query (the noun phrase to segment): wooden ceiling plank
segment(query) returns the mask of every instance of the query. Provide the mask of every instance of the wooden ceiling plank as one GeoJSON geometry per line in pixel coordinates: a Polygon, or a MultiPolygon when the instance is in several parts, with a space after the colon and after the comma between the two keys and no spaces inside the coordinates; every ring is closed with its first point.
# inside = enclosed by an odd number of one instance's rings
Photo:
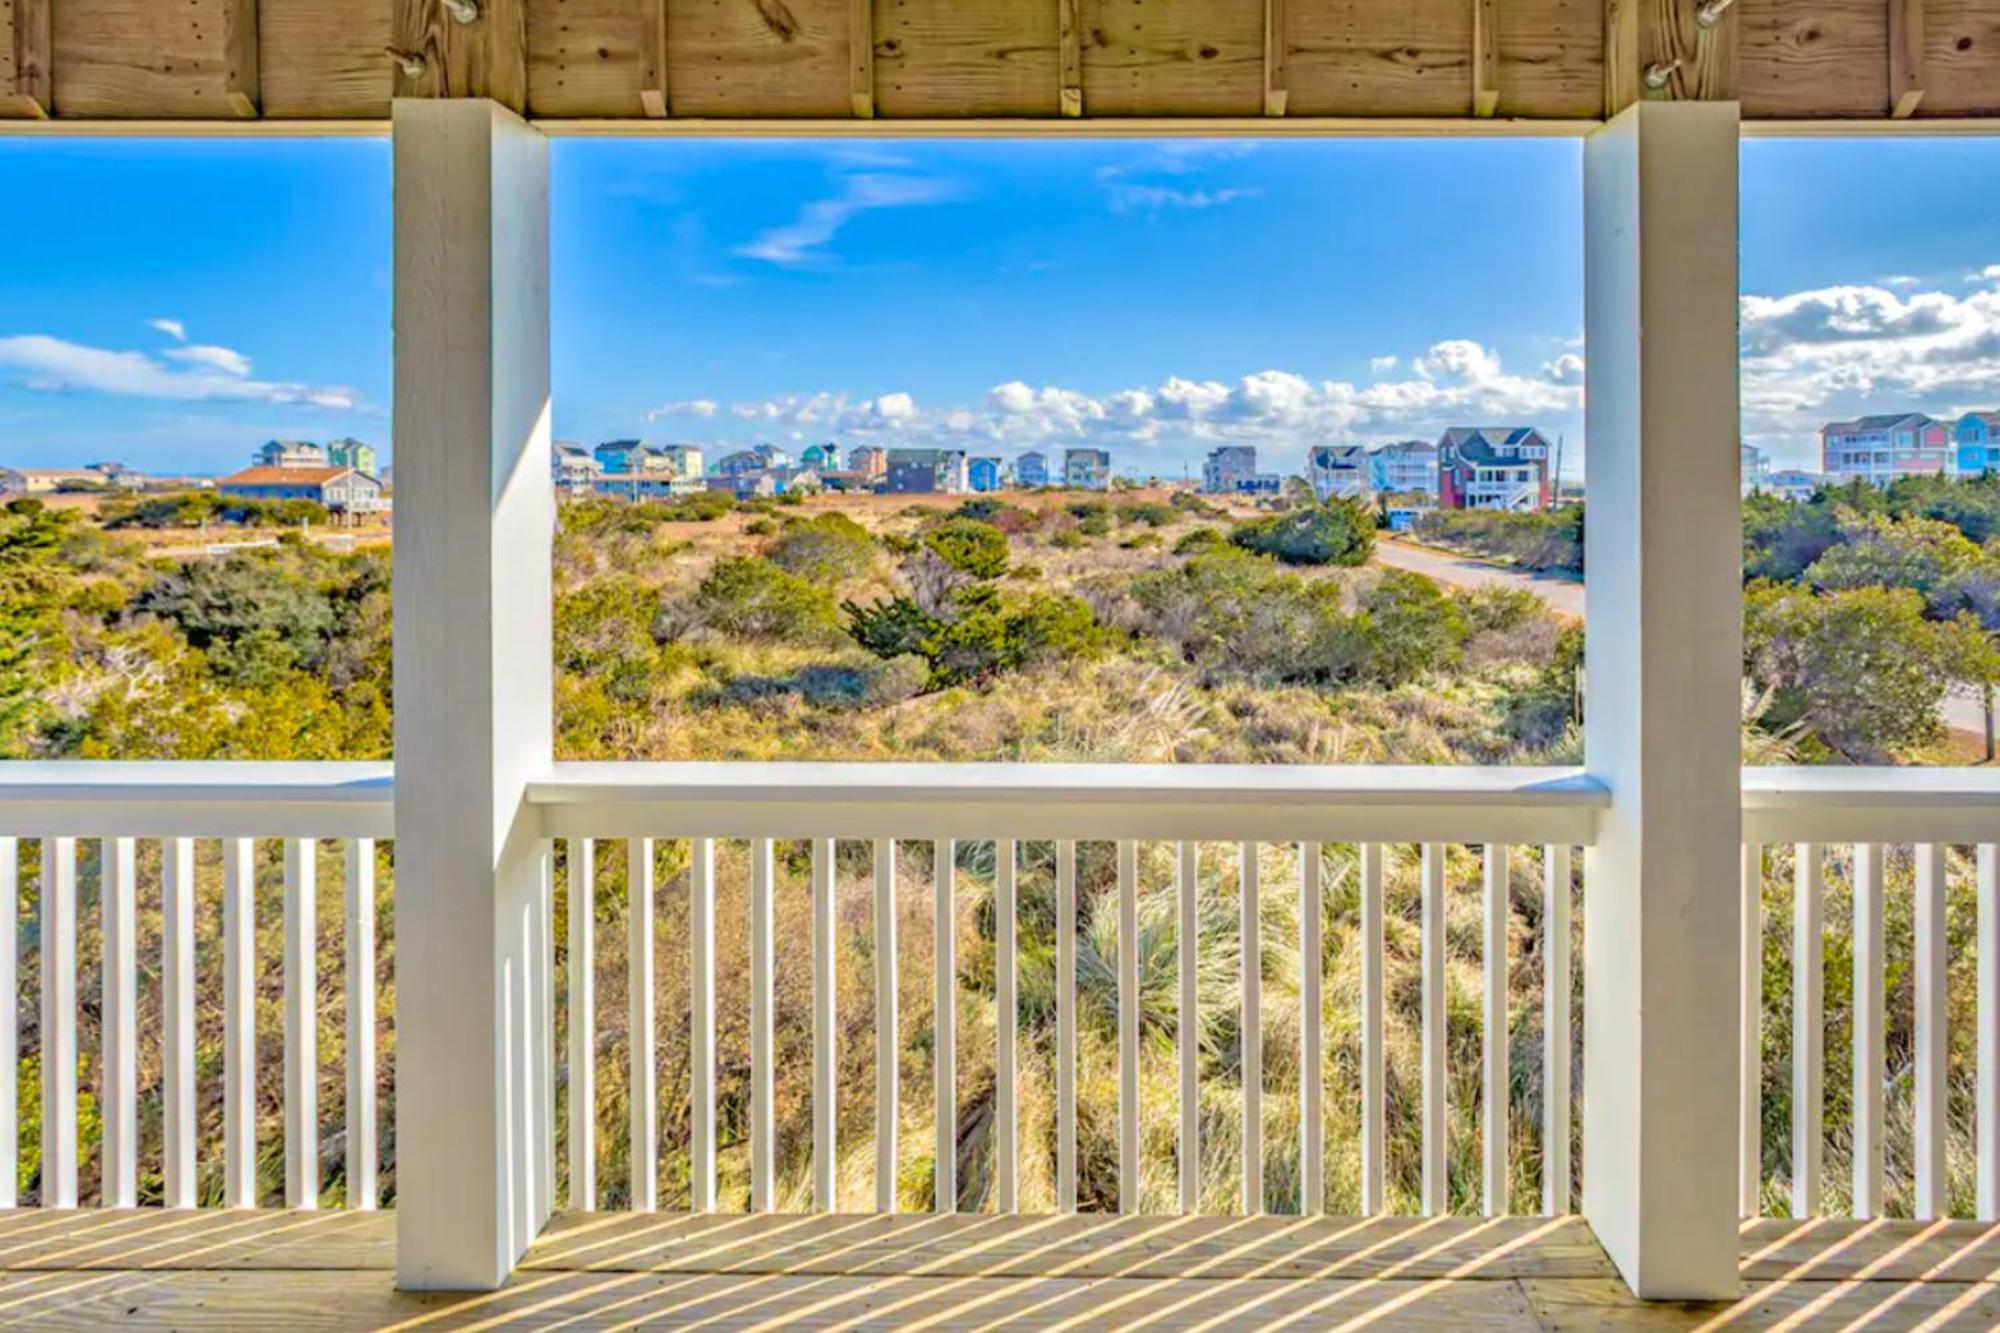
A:
{"type": "Polygon", "coordinates": [[[1293,0],[1288,12],[1287,106],[1288,118],[1362,115],[1466,117],[1471,49],[1471,11],[1468,0],[1399,0],[1391,5],[1378,0],[1293,0]]]}
{"type": "Polygon", "coordinates": [[[1887,7],[1883,0],[1738,0],[1734,10],[1741,30],[1741,98],[1746,119],[1795,120],[1817,118],[1885,119],[1890,100],[1887,7]]]}
{"type": "Polygon", "coordinates": [[[1914,114],[1925,95],[1924,77],[1925,19],[1924,0],[1888,0],[1890,115],[1896,119],[1906,119],[1914,114]]]}
{"type": "Polygon", "coordinates": [[[873,118],[875,114],[873,0],[849,0],[849,49],[850,99],[853,116],[863,119],[873,118]]]}
{"type": "Polygon", "coordinates": [[[640,40],[640,97],[643,114],[649,118],[665,118],[669,113],[668,61],[668,38],[666,0],[638,0],[642,8],[640,40]]]}
{"type": "Polygon", "coordinates": [[[258,16],[259,102],[264,118],[304,120],[344,119],[388,116],[393,85],[393,67],[383,50],[392,43],[392,0],[261,0],[258,16]]]}
{"type": "Polygon", "coordinates": [[[1059,56],[1059,113],[1065,117],[1082,117],[1084,109],[1081,18],[1079,7],[1080,0],[1057,0],[1059,56]]]}
{"type": "Polygon", "coordinates": [[[0,10],[5,10],[11,39],[7,41],[8,81],[0,90],[0,115],[46,120],[51,110],[52,35],[49,0],[0,0],[0,10]]]}
{"type": "Polygon", "coordinates": [[[1498,24],[1499,0],[1471,0],[1473,7],[1473,52],[1471,61],[1472,87],[1472,114],[1478,118],[1492,117],[1497,109],[1500,92],[1500,48],[1498,24]]]}
{"type": "Polygon", "coordinates": [[[1267,39],[1264,6],[1247,0],[1081,0],[1084,96],[1093,116],[1162,115],[1262,115],[1265,111],[1267,39]]]}
{"type": "Polygon", "coordinates": [[[1281,117],[1287,113],[1288,95],[1286,64],[1289,37],[1286,22],[1286,0],[1264,0],[1265,39],[1264,64],[1264,112],[1266,116],[1281,117]]]}

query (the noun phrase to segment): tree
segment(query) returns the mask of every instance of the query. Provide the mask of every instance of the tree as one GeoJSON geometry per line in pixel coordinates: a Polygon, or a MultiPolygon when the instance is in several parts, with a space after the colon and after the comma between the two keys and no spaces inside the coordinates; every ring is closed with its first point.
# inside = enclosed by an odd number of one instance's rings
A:
{"type": "Polygon", "coordinates": [[[1778,729],[1799,722],[1829,751],[1848,762],[1886,762],[1900,752],[1935,741],[1939,733],[1938,710],[1948,687],[1988,653],[1969,621],[1938,624],[1926,619],[1922,595],[1909,588],[1862,587],[1828,592],[1758,580],[1745,591],[1745,671],[1756,687],[1771,694],[1765,725],[1778,729]]]}
{"type": "Polygon", "coordinates": [[[1362,503],[1335,497],[1324,503],[1278,513],[1237,526],[1230,539],[1241,548],[1271,556],[1287,564],[1357,566],[1366,563],[1373,554],[1375,522],[1372,512],[1362,503]]]}

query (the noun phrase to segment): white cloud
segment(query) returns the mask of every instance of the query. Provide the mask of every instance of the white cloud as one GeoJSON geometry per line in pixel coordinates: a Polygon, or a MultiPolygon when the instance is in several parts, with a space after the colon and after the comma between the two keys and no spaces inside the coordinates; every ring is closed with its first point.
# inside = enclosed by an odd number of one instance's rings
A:
{"type": "Polygon", "coordinates": [[[832,390],[731,403],[728,414],[757,428],[803,427],[888,445],[944,444],[967,448],[1079,444],[1126,447],[1232,441],[1287,447],[1329,441],[1371,442],[1436,435],[1451,424],[1549,423],[1574,413],[1582,400],[1578,383],[1558,383],[1549,372],[1523,376],[1508,372],[1496,352],[1470,340],[1445,340],[1411,361],[1423,371],[1401,380],[1317,381],[1293,371],[1273,367],[1228,381],[1175,376],[1098,395],[1061,385],[1036,385],[1017,379],[994,384],[977,403],[923,408],[905,391],[863,398],[832,390]]]}
{"type": "Polygon", "coordinates": [[[1575,353],[1563,353],[1544,365],[1544,374],[1552,383],[1571,386],[1580,385],[1584,383],[1585,363],[1583,357],[1575,353]]]}
{"type": "Polygon", "coordinates": [[[1113,182],[1106,185],[1110,205],[1114,212],[1157,211],[1168,209],[1202,210],[1219,207],[1256,196],[1258,191],[1246,188],[1187,189],[1166,186],[1120,182],[1113,182]]]}
{"type": "Polygon", "coordinates": [[[720,409],[720,405],[715,399],[697,398],[670,402],[649,410],[645,415],[647,422],[656,421],[673,417],[714,418],[720,409]]]}
{"type": "Polygon", "coordinates": [[[1815,455],[1818,429],[1827,422],[1875,411],[1920,410],[1948,416],[1967,409],[2000,407],[2000,263],[1982,269],[1974,290],[1961,294],[1933,290],[1899,293],[1880,285],[1837,285],[1774,296],[1746,295],[1741,302],[1742,384],[1745,437],[1803,462],[1815,455]]]}
{"type": "Polygon", "coordinates": [[[184,322],[176,319],[160,318],[149,321],[149,327],[166,334],[178,341],[185,342],[187,336],[184,322]]]}
{"type": "Polygon", "coordinates": [[[1383,355],[1370,358],[1369,367],[1371,375],[1380,376],[1393,371],[1399,363],[1399,358],[1394,355],[1383,355]]]}
{"type": "Polygon", "coordinates": [[[17,372],[28,388],[44,391],[81,391],[171,401],[246,401],[352,409],[358,403],[352,388],[263,381],[250,378],[248,360],[225,348],[170,349],[169,357],[185,351],[186,369],[166,364],[144,353],[88,347],[41,333],[0,337],[0,368],[17,372]]]}
{"type": "Polygon", "coordinates": [[[732,251],[738,256],[787,267],[827,259],[825,248],[844,226],[860,215],[876,210],[942,203],[959,196],[959,186],[943,178],[861,171],[842,178],[843,191],[835,197],[808,202],[793,223],[767,230],[732,251]]]}
{"type": "Polygon", "coordinates": [[[191,345],[167,350],[164,355],[173,360],[205,366],[239,377],[247,377],[251,372],[251,363],[244,355],[230,348],[208,345],[191,345]]]}

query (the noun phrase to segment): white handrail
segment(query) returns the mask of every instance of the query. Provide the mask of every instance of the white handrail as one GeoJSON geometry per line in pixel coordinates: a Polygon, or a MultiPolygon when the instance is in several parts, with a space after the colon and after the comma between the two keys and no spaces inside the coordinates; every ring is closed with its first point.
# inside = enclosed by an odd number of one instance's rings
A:
{"type": "Polygon", "coordinates": [[[1577,767],[1466,767],[1050,764],[915,764],[563,763],[528,789],[528,800],[541,809],[544,836],[680,836],[807,838],[1195,840],[1200,841],[1487,841],[1590,844],[1609,790],[1577,767]]]}
{"type": "MultiPolygon", "coordinates": [[[[1211,765],[558,763],[527,791],[548,836],[661,836],[680,825],[708,836],[811,836],[1165,838],[1184,840],[1458,841],[1589,842],[1609,792],[1579,768],[1211,765]]],[[[119,761],[0,761],[0,836],[392,837],[394,765],[385,762],[119,761]]],[[[1757,846],[1796,842],[1977,843],[2000,836],[2000,768],[1770,767],[1743,770],[1744,842],[1757,846]]]]}
{"type": "Polygon", "coordinates": [[[385,838],[393,835],[393,765],[384,762],[112,761],[0,761],[0,836],[148,837],[385,838]]]}

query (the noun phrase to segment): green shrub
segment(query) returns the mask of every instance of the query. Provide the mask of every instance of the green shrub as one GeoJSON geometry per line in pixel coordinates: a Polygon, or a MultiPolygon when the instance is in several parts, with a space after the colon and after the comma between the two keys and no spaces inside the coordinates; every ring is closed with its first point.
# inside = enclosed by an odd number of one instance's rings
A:
{"type": "Polygon", "coordinates": [[[1336,497],[1325,502],[1282,512],[1239,525],[1231,535],[1231,541],[1244,549],[1267,555],[1289,564],[1358,566],[1367,562],[1373,551],[1375,520],[1373,514],[1362,504],[1336,497]]]}
{"type": "Polygon", "coordinates": [[[718,561],[695,595],[694,608],[700,623],[717,632],[742,638],[803,642],[821,639],[837,625],[832,592],[824,586],[784,571],[761,557],[733,557],[718,561]]]}
{"type": "Polygon", "coordinates": [[[1009,556],[1009,544],[1005,535],[987,523],[965,518],[950,518],[923,533],[921,544],[952,569],[975,579],[988,580],[999,578],[1006,573],[1009,556]]]}
{"type": "Polygon", "coordinates": [[[1213,527],[1201,526],[1192,529],[1179,538],[1172,549],[1175,555],[1192,555],[1226,545],[1227,540],[1221,531],[1213,527]]]}
{"type": "Polygon", "coordinates": [[[1446,596],[1432,580],[1411,572],[1392,569],[1383,571],[1378,582],[1361,598],[1360,617],[1365,623],[1369,647],[1369,672],[1381,685],[1394,686],[1452,666],[1459,660],[1467,637],[1466,623],[1455,599],[1446,596]]]}
{"type": "Polygon", "coordinates": [[[767,551],[767,558],[785,571],[822,582],[835,583],[867,574],[873,561],[875,543],[865,527],[843,514],[830,512],[788,526],[767,551]]]}

